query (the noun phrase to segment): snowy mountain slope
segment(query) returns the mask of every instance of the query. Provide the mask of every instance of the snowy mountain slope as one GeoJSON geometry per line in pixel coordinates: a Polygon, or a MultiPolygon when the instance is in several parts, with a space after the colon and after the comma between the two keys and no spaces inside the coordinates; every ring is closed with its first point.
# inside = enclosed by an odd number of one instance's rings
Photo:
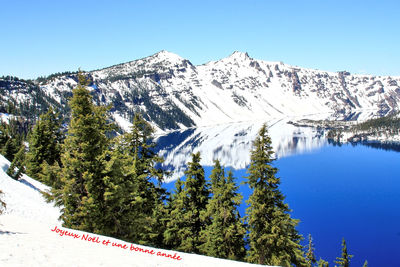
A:
{"type": "MultiPolygon", "coordinates": [[[[269,62],[251,58],[247,53],[235,52],[227,58],[197,66],[177,55],[166,51],[162,51],[149,57],[86,73],[91,81],[90,86],[96,102],[113,105],[112,111],[125,124],[131,120],[134,112],[139,111],[143,113],[146,119],[159,129],[183,129],[193,126],[207,126],[234,122],[264,120],[289,116],[307,116],[311,114],[333,114],[332,118],[357,119],[358,113],[372,110],[373,115],[385,114],[399,109],[400,93],[400,77],[391,77],[364,75],[352,75],[347,72],[328,72],[291,66],[280,62],[269,62]]],[[[76,73],[54,77],[40,84],[40,89],[53,99],[64,105],[73,87],[77,84],[76,73]]]]}
{"type": "MultiPolygon", "coordinates": [[[[346,116],[362,110],[372,110],[386,112],[397,109],[400,96],[399,78],[383,77],[377,77],[365,75],[351,75],[346,72],[333,73],[294,67],[281,63],[261,61],[250,58],[247,53],[235,52],[229,57],[198,66],[194,66],[187,60],[167,51],[161,51],[155,55],[142,59],[96,71],[90,73],[97,88],[104,93],[105,102],[117,98],[129,108],[138,108],[147,114],[151,111],[143,98],[148,97],[152,103],[165,112],[181,111],[188,119],[178,126],[205,126],[232,122],[262,120],[296,115],[298,116],[319,113],[334,113],[338,116],[346,116]],[[132,92],[143,92],[138,100],[131,96],[132,92]]],[[[165,130],[165,126],[161,125],[150,116],[149,120],[165,130]]]]}
{"type": "Polygon", "coordinates": [[[43,91],[38,85],[30,81],[21,80],[15,77],[6,77],[4,78],[0,78],[0,113],[11,113],[11,115],[15,115],[22,116],[27,119],[35,120],[42,110],[46,110],[50,105],[57,109],[62,108],[61,104],[54,99],[48,93],[43,91]]]}
{"type": "Polygon", "coordinates": [[[185,253],[177,252],[142,246],[125,242],[117,239],[85,232],[63,228],[58,220],[60,211],[44,200],[39,191],[46,190],[46,186],[24,175],[21,181],[15,181],[5,173],[10,164],[4,157],[0,155],[0,188],[4,193],[1,198],[7,203],[6,214],[0,215],[0,266],[114,266],[136,266],[140,267],[147,266],[237,266],[260,266],[250,264],[185,253]],[[55,227],[69,233],[57,231],[55,227]]]}
{"type": "Polygon", "coordinates": [[[53,225],[60,225],[58,218],[60,215],[60,209],[55,207],[50,203],[46,203],[40,191],[48,190],[48,187],[38,182],[24,174],[21,179],[17,181],[9,177],[6,172],[11,163],[0,154],[0,189],[5,194],[1,196],[3,200],[7,205],[5,213],[15,215],[23,218],[53,225]]]}

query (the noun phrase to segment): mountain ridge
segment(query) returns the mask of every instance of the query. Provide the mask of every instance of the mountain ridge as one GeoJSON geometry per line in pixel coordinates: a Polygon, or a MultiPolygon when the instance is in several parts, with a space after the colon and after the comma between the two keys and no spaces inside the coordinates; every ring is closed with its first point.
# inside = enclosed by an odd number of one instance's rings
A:
{"type": "MultiPolygon", "coordinates": [[[[272,62],[254,59],[245,52],[235,51],[227,57],[200,65],[194,65],[188,60],[166,50],[163,50],[150,56],[93,71],[85,72],[90,81],[90,89],[93,93],[94,101],[100,104],[111,104],[113,117],[123,129],[128,129],[134,113],[139,112],[160,131],[179,129],[197,126],[205,126],[243,121],[265,120],[291,116],[307,116],[311,114],[329,114],[329,119],[364,119],[391,113],[399,110],[400,94],[400,77],[351,74],[345,71],[331,72],[298,67],[279,62],[272,62]]],[[[76,73],[56,76],[37,84],[40,91],[64,106],[73,89],[77,85],[76,73]]],[[[1,85],[6,82],[0,80],[0,91],[8,88],[1,85]]],[[[18,100],[18,92],[16,94],[14,98],[18,100]]]]}

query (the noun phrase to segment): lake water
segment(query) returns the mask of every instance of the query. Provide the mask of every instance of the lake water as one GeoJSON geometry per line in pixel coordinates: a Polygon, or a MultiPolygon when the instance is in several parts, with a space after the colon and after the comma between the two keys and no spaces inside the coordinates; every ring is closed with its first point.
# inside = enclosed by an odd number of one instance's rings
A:
{"type": "MultiPolygon", "coordinates": [[[[343,237],[346,239],[348,251],[355,256],[351,261],[351,266],[361,266],[367,259],[370,266],[400,266],[400,189],[400,152],[374,148],[361,145],[355,146],[350,145],[334,146],[325,142],[325,133],[319,130],[289,126],[284,122],[277,122],[276,129],[270,128],[274,149],[279,157],[274,163],[279,170],[278,176],[282,179],[280,189],[286,196],[286,201],[292,210],[292,217],[301,221],[297,228],[305,238],[309,233],[313,236],[317,256],[329,261],[332,267],[336,257],[341,255],[341,241],[343,237]]],[[[175,155],[179,160],[167,163],[171,168],[184,169],[180,164],[190,159],[190,152],[201,151],[205,156],[203,163],[207,176],[211,173],[212,158],[219,158],[228,166],[233,166],[238,183],[245,180],[246,171],[243,165],[247,166],[248,160],[245,155],[251,147],[249,140],[253,140],[260,125],[240,127],[236,125],[232,128],[223,128],[232,133],[233,139],[230,139],[219,129],[209,135],[210,129],[203,129],[203,133],[192,130],[175,134],[174,138],[168,137],[162,140],[174,140],[174,145],[164,146],[164,156],[175,155]],[[228,144],[234,144],[225,146],[223,139],[228,144]],[[212,154],[206,154],[211,150],[212,154]],[[219,135],[215,136],[219,130],[219,135]]],[[[250,192],[246,185],[242,185],[240,189],[245,201],[250,192]]],[[[175,187],[171,181],[165,185],[169,190],[175,187]]],[[[245,204],[241,204],[240,211],[244,216],[245,204]]]]}
{"type": "Polygon", "coordinates": [[[315,240],[316,254],[332,262],[335,257],[340,255],[340,247],[342,236],[346,239],[349,252],[354,255],[353,262],[355,266],[361,266],[366,258],[371,266],[400,266],[400,193],[400,154],[396,152],[390,152],[367,147],[346,145],[341,147],[327,146],[311,154],[298,155],[281,159],[276,162],[282,182],[281,189],[286,195],[286,199],[293,211],[292,216],[301,220],[298,229],[305,237],[310,232],[315,240]]]}

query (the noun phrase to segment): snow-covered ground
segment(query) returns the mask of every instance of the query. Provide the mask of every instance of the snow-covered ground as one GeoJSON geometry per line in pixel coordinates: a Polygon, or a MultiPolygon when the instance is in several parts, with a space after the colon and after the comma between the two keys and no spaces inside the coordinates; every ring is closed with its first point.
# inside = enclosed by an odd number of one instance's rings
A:
{"type": "Polygon", "coordinates": [[[0,197],[8,204],[6,210],[0,217],[0,266],[138,266],[142,267],[151,266],[232,266],[259,266],[250,264],[185,253],[177,252],[142,246],[125,242],[117,239],[85,232],[63,228],[58,218],[61,210],[46,202],[39,191],[49,188],[25,175],[20,181],[15,181],[5,173],[11,163],[0,154],[0,189],[5,194],[0,197]]]}

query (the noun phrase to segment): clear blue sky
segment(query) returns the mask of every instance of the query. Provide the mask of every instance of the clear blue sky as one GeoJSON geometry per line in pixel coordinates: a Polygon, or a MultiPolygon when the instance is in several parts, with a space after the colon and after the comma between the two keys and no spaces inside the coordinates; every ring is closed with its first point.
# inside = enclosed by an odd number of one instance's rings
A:
{"type": "Polygon", "coordinates": [[[217,60],[227,56],[236,50],[247,52],[253,58],[272,61],[281,61],[293,65],[330,71],[348,70],[353,73],[365,73],[377,75],[400,75],[400,1],[379,0],[373,1],[330,0],[296,1],[261,0],[197,1],[186,0],[182,1],[166,0],[154,1],[116,0],[112,1],[100,0],[92,1],[18,0],[8,1],[1,1],[0,24],[0,75],[11,75],[23,78],[34,78],[60,71],[92,70],[145,57],[164,49],[188,59],[194,64],[202,64],[212,60],[217,60]]]}

